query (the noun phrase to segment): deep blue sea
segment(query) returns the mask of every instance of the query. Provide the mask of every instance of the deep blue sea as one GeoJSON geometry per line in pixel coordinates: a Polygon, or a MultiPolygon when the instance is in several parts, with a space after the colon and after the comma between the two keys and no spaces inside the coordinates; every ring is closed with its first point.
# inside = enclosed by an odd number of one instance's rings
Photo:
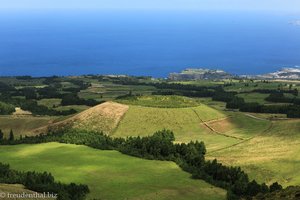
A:
{"type": "Polygon", "coordinates": [[[234,74],[259,74],[273,71],[283,67],[289,67],[300,65],[300,26],[294,25],[289,22],[300,19],[300,15],[277,13],[241,12],[147,12],[74,12],[40,12],[35,11],[26,13],[8,12],[0,13],[0,76],[7,75],[28,75],[39,76],[62,75],[97,74],[113,74],[150,75],[156,77],[164,77],[171,72],[176,72],[188,67],[202,67],[223,69],[234,74]]]}

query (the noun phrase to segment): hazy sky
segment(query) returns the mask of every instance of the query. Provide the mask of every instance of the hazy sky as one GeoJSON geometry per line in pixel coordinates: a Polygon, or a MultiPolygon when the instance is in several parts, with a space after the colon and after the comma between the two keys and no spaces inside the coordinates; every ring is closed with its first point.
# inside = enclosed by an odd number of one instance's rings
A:
{"type": "Polygon", "coordinates": [[[300,0],[0,0],[0,9],[11,10],[21,10],[32,9],[43,10],[74,9],[78,10],[83,9],[95,9],[118,10],[181,10],[199,10],[203,9],[210,10],[262,10],[300,12],[300,0]]]}

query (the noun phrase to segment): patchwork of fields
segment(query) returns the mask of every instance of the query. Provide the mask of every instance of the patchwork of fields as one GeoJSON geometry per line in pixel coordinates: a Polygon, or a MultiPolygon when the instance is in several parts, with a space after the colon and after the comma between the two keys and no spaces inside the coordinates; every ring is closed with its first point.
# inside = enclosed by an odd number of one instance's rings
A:
{"type": "MultiPolygon", "coordinates": [[[[8,115],[0,115],[0,128],[7,139],[12,128],[16,139],[21,135],[26,136],[36,135],[52,130],[61,130],[65,128],[101,132],[114,137],[145,136],[151,135],[158,130],[169,129],[173,131],[175,136],[175,142],[180,143],[193,140],[203,141],[207,149],[206,159],[216,159],[227,166],[239,166],[248,173],[251,179],[270,184],[277,181],[284,186],[295,185],[300,185],[300,119],[287,119],[286,114],[248,113],[226,109],[224,102],[213,101],[209,98],[192,98],[174,95],[151,95],[157,89],[152,85],[127,85],[84,77],[79,80],[88,80],[91,85],[77,93],[79,97],[85,99],[107,100],[107,102],[93,107],[85,105],[71,105],[61,106],[61,98],[45,98],[37,100],[37,104],[56,110],[64,110],[75,109],[78,113],[66,116],[50,116],[28,115],[24,116],[8,115]]],[[[50,171],[57,180],[67,183],[73,182],[87,184],[91,190],[88,199],[147,199],[191,199],[212,200],[225,199],[226,191],[212,186],[200,180],[191,179],[190,174],[184,172],[173,162],[145,160],[124,155],[114,151],[102,151],[83,146],[54,143],[32,145],[0,146],[0,162],[11,164],[13,169],[21,170],[50,171]]],[[[265,101],[269,94],[250,91],[260,88],[276,90],[279,86],[284,89],[289,89],[290,85],[279,82],[244,82],[228,80],[224,81],[180,82],[185,85],[210,86],[224,85],[224,91],[230,91],[239,92],[236,96],[244,99],[246,103],[272,104],[281,104],[265,101]]],[[[46,87],[41,79],[30,82],[24,81],[24,85],[17,88],[35,87],[40,88],[46,87]]],[[[19,185],[0,185],[0,190],[15,191],[25,190],[19,185]]],[[[61,83],[63,89],[75,89],[77,85],[64,79],[61,83]]],[[[299,98],[290,93],[285,93],[291,98],[299,98]]],[[[7,83],[15,81],[7,78],[7,83]]],[[[295,83],[292,88],[300,88],[295,83]]]]}

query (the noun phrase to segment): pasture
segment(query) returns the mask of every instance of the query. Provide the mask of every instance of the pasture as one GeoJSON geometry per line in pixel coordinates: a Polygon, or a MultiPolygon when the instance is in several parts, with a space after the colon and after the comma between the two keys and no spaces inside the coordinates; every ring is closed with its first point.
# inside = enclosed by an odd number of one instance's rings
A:
{"type": "Polygon", "coordinates": [[[117,102],[130,105],[136,105],[148,107],[171,108],[175,108],[194,107],[199,106],[200,104],[196,99],[180,96],[172,95],[172,96],[152,95],[143,95],[145,96],[130,97],[119,99],[118,98],[117,102]]]}
{"type": "Polygon", "coordinates": [[[199,180],[191,179],[190,174],[183,172],[174,162],[146,160],[125,155],[115,151],[103,151],[90,148],[85,146],[54,143],[47,143],[43,144],[31,145],[0,146],[0,162],[9,163],[13,169],[29,171],[37,171],[41,172],[46,171],[51,172],[56,179],[65,183],[73,182],[87,184],[92,192],[88,195],[88,199],[118,200],[121,199],[154,199],[161,200],[165,199],[184,200],[224,200],[226,195],[226,191],[210,185],[203,181],[199,180]]]}
{"type": "Polygon", "coordinates": [[[300,130],[300,120],[279,120],[277,121],[273,121],[270,127],[265,131],[258,134],[249,140],[246,140],[237,145],[216,151],[208,153],[209,158],[216,158],[224,164],[229,165],[241,166],[251,177],[261,182],[272,183],[270,182],[279,181],[283,186],[296,185],[300,185],[300,174],[299,170],[300,166],[300,138],[299,134],[300,130]]]}

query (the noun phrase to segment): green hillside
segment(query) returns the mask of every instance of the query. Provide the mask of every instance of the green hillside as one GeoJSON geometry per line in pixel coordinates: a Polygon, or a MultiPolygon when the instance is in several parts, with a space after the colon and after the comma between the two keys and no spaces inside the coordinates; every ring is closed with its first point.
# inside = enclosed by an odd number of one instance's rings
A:
{"type": "Polygon", "coordinates": [[[300,185],[300,173],[298,169],[300,168],[300,134],[299,136],[300,128],[300,120],[283,120],[281,121],[273,121],[269,129],[262,133],[250,139],[245,141],[238,145],[226,148],[222,150],[209,153],[210,158],[216,158],[225,164],[241,166],[251,177],[263,182],[272,183],[270,182],[279,181],[283,186],[296,185],[300,185]]]}
{"type": "Polygon", "coordinates": [[[5,146],[0,146],[0,162],[9,163],[13,169],[25,171],[47,171],[52,173],[56,180],[67,183],[71,182],[87,184],[92,192],[88,195],[88,199],[118,200],[121,199],[159,199],[206,200],[218,200],[225,199],[226,191],[212,186],[200,180],[191,179],[189,174],[182,171],[174,162],[146,160],[128,156],[115,151],[103,151],[94,149],[84,146],[55,143],[45,143],[47,144],[27,145],[5,146]]]}
{"type": "Polygon", "coordinates": [[[138,106],[129,106],[129,109],[119,124],[116,130],[112,135],[116,137],[137,136],[141,136],[150,135],[157,130],[168,129],[174,131],[177,142],[187,142],[193,140],[203,140],[207,144],[209,148],[218,148],[235,143],[237,139],[221,136],[212,132],[209,128],[205,126],[203,122],[215,119],[220,119],[227,116],[222,113],[203,104],[199,105],[201,106],[188,108],[158,108],[138,106]]]}

